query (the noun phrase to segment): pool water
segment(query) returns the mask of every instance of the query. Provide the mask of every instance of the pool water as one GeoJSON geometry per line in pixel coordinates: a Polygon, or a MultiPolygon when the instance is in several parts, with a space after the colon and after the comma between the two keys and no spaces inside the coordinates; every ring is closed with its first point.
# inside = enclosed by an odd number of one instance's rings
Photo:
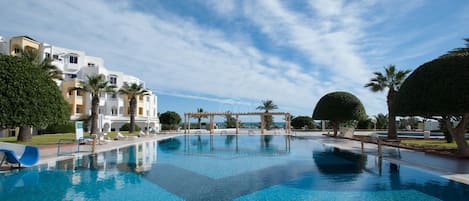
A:
{"type": "Polygon", "coordinates": [[[94,155],[86,155],[76,158],[0,174],[0,196],[1,200],[151,200],[235,200],[239,201],[260,200],[417,200],[431,201],[436,200],[469,200],[469,186],[464,184],[448,180],[430,172],[377,159],[376,157],[358,154],[323,145],[311,138],[276,136],[194,136],[182,136],[161,141],[146,142],[94,155]]]}

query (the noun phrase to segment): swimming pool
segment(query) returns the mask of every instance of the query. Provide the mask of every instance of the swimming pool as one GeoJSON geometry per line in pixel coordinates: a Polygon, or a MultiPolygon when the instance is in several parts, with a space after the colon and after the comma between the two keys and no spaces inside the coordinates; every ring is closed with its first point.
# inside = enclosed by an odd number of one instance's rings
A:
{"type": "Polygon", "coordinates": [[[469,186],[449,180],[419,169],[378,160],[372,156],[357,154],[320,144],[316,140],[308,138],[277,136],[206,136],[182,136],[157,142],[152,141],[97,154],[83,156],[76,158],[0,174],[0,199],[5,200],[235,200],[239,201],[260,200],[428,200],[467,200],[469,196],[469,186]]]}

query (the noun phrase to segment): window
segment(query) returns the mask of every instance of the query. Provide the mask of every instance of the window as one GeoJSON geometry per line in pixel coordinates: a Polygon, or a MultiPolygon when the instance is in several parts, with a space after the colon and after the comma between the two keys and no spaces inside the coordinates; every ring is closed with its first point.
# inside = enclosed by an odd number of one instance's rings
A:
{"type": "Polygon", "coordinates": [[[138,113],[139,115],[143,115],[143,108],[139,107],[138,109],[138,113]]]}
{"type": "Polygon", "coordinates": [[[77,96],[82,96],[82,94],[81,90],[76,90],[77,92],[77,96]]]}
{"type": "Polygon", "coordinates": [[[66,75],[65,73],[65,77],[68,79],[73,79],[77,77],[77,75],[75,74],[71,74],[67,73],[66,75]]]}
{"type": "Polygon", "coordinates": [[[115,116],[117,115],[117,108],[116,107],[112,107],[111,112],[112,115],[115,116]]]}
{"type": "Polygon", "coordinates": [[[45,52],[47,53],[45,53],[45,58],[49,58],[50,60],[50,53],[45,52]]]}
{"type": "Polygon", "coordinates": [[[111,84],[116,85],[117,83],[117,77],[115,75],[111,75],[109,78],[110,85],[111,84]]]}
{"type": "Polygon", "coordinates": [[[59,60],[59,56],[56,54],[54,54],[53,57],[54,60],[59,60]]]}
{"type": "Polygon", "coordinates": [[[147,96],[147,102],[150,102],[150,98],[151,97],[147,96]]]}
{"type": "Polygon", "coordinates": [[[93,63],[88,63],[88,67],[94,67],[97,66],[93,63]]]}
{"type": "Polygon", "coordinates": [[[143,101],[144,100],[144,96],[142,94],[140,97],[139,95],[139,100],[143,101]]]}
{"type": "Polygon", "coordinates": [[[78,62],[78,57],[76,56],[69,56],[69,63],[77,64],[78,62]]]}
{"type": "Polygon", "coordinates": [[[116,99],[117,98],[117,94],[115,93],[113,93],[111,97],[112,99],[116,99]]]}
{"type": "Polygon", "coordinates": [[[68,96],[72,96],[73,94],[73,90],[69,90],[68,92],[68,96]]]}
{"type": "Polygon", "coordinates": [[[75,113],[82,113],[83,111],[83,105],[76,105],[76,108],[75,113]]]}
{"type": "Polygon", "coordinates": [[[21,52],[19,48],[14,48],[14,52],[15,54],[19,54],[21,52]]]}

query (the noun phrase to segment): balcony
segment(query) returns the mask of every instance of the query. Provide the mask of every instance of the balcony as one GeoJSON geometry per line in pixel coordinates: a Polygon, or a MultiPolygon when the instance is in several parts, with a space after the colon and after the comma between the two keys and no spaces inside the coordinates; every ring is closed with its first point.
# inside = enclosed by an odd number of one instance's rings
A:
{"type": "Polygon", "coordinates": [[[78,64],[74,63],[65,63],[64,66],[64,70],[67,71],[78,71],[80,68],[78,64]]]}

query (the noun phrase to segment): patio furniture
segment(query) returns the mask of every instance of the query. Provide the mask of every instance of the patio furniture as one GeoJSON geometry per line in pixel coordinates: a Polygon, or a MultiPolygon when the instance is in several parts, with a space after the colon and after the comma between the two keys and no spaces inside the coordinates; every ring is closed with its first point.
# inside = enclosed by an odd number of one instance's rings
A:
{"type": "Polygon", "coordinates": [[[1,143],[0,149],[0,153],[3,153],[3,157],[0,163],[0,167],[5,161],[11,164],[18,164],[18,167],[21,167],[21,165],[27,166],[31,166],[35,165],[38,161],[40,156],[38,148],[33,146],[27,146],[8,143],[1,143]],[[17,148],[23,148],[22,153],[20,154],[16,151],[14,151],[19,149],[17,148]]]}

